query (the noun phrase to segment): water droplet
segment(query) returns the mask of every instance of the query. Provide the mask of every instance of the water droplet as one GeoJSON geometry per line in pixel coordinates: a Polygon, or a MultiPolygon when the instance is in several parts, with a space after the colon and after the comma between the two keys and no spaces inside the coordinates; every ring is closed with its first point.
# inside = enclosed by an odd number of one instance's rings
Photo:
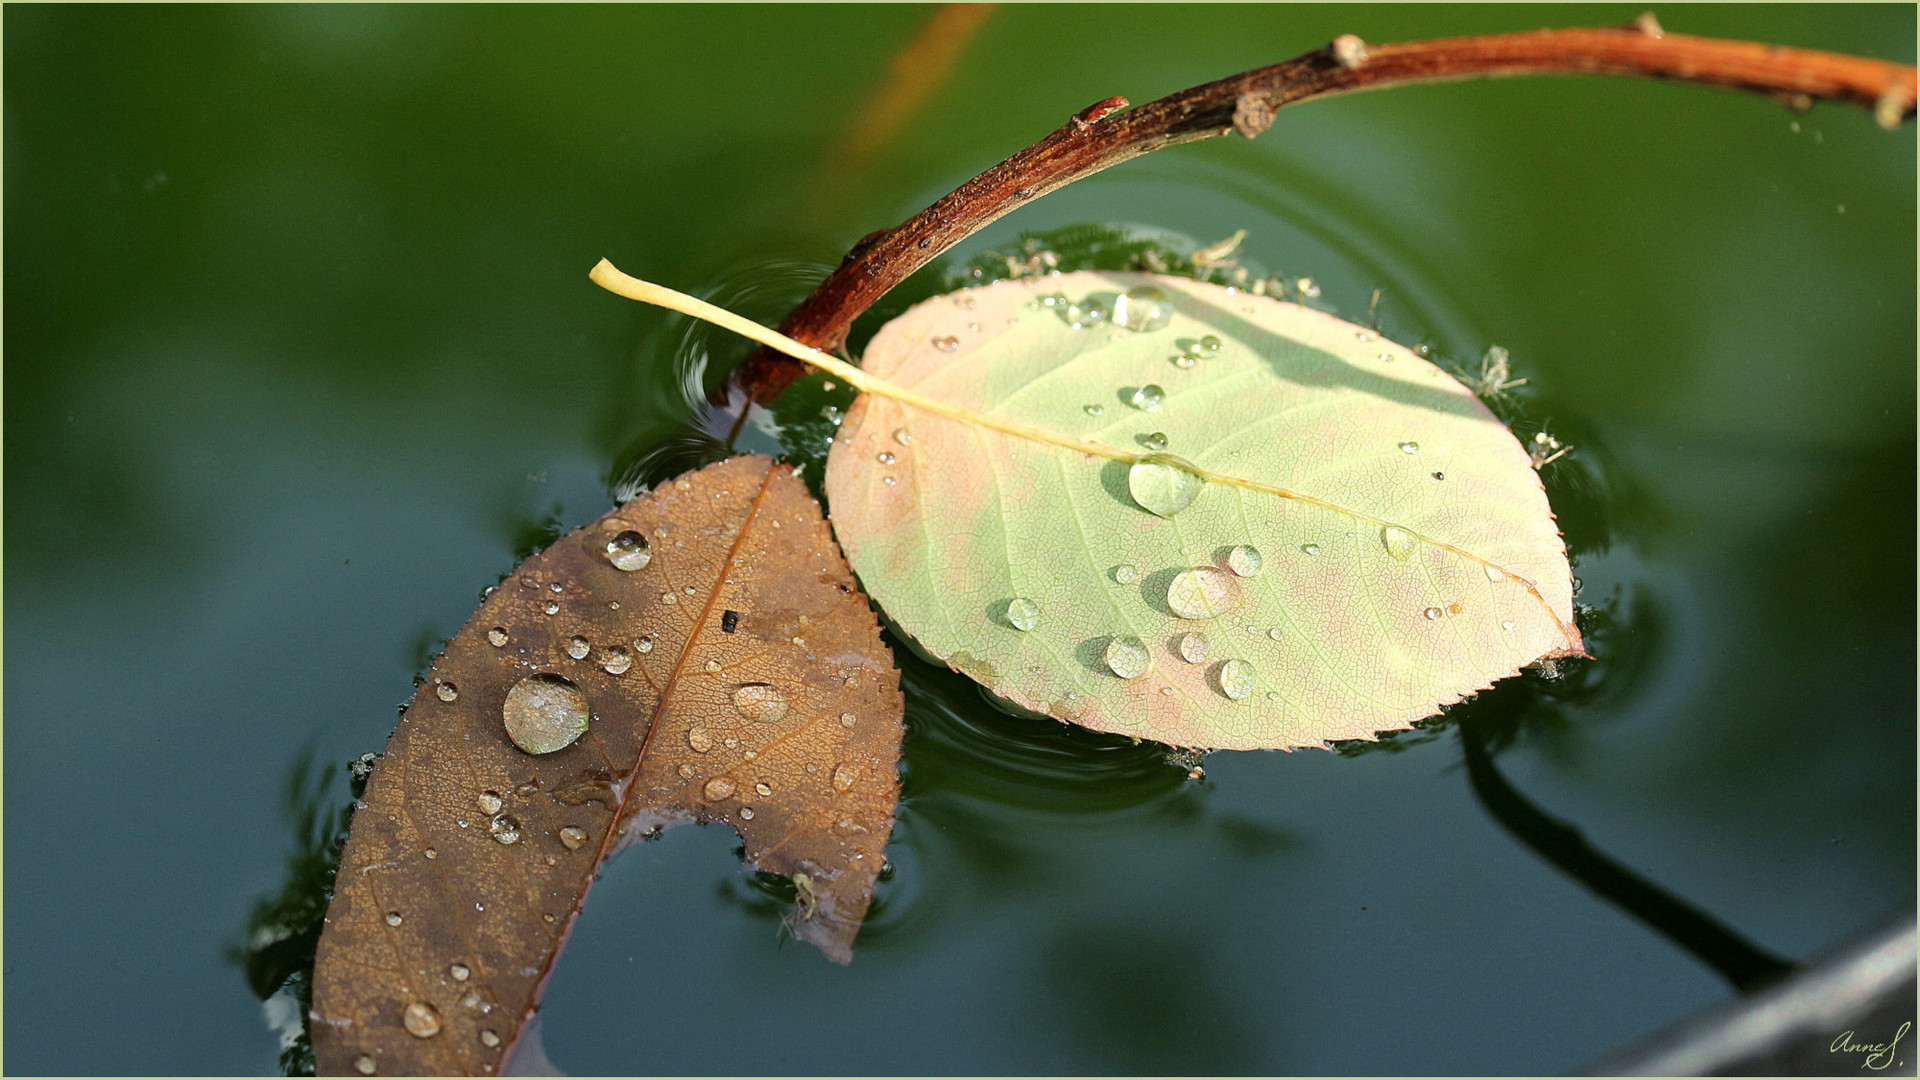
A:
{"type": "Polygon", "coordinates": [[[1168,437],[1163,432],[1151,432],[1142,437],[1142,442],[1149,450],[1156,451],[1164,450],[1168,444],[1168,437]]]}
{"type": "Polygon", "coordinates": [[[1400,450],[1404,453],[1410,455],[1417,454],[1420,448],[1418,443],[1413,441],[1405,441],[1398,444],[1400,450]]]}
{"type": "Polygon", "coordinates": [[[490,823],[490,833],[497,842],[503,845],[511,845],[520,839],[520,821],[509,815],[501,814],[495,816],[490,823]]]}
{"type": "Polygon", "coordinates": [[[459,963],[455,963],[450,966],[449,972],[452,978],[457,981],[466,981],[470,976],[471,972],[467,965],[459,963]]]}
{"type": "Polygon", "coordinates": [[[388,926],[397,927],[403,923],[403,917],[401,913],[397,911],[391,911],[386,914],[385,919],[388,926]]]}
{"type": "Polygon", "coordinates": [[[497,626],[488,631],[487,637],[490,644],[495,647],[504,647],[509,641],[508,631],[503,627],[497,626]]]}
{"type": "Polygon", "coordinates": [[[412,1035],[419,1038],[429,1038],[438,1034],[441,1029],[441,1022],[437,1011],[432,1005],[422,1002],[414,1002],[407,1006],[403,1014],[403,1023],[407,1031],[412,1035]]]}
{"type": "Polygon", "coordinates": [[[1192,348],[1194,353],[1205,356],[1215,356],[1222,350],[1222,341],[1215,335],[1205,335],[1196,342],[1192,348]]]}
{"type": "Polygon", "coordinates": [[[1182,353],[1171,358],[1171,362],[1178,368],[1182,370],[1191,370],[1197,366],[1198,361],[1192,354],[1182,353]]]}
{"type": "Polygon", "coordinates": [[[1429,607],[1424,610],[1423,614],[1425,618],[1431,621],[1440,619],[1444,613],[1439,607],[1429,607]]]}
{"type": "Polygon", "coordinates": [[[1190,505],[1203,489],[1204,482],[1185,461],[1172,455],[1156,454],[1144,457],[1129,468],[1129,490],[1136,503],[1144,509],[1159,516],[1169,518],[1190,505]]]}
{"type": "Polygon", "coordinates": [[[1230,550],[1227,557],[1229,569],[1239,577],[1251,577],[1260,573],[1263,565],[1263,559],[1258,549],[1248,545],[1237,545],[1230,550]]]}
{"type": "Polygon", "coordinates": [[[1022,631],[1031,631],[1037,625],[1039,609],[1033,600],[1023,597],[1016,597],[1009,602],[1006,613],[1006,618],[1015,629],[1022,631]]]}
{"type": "Polygon", "coordinates": [[[444,702],[451,702],[457,699],[458,693],[457,686],[451,682],[445,681],[439,681],[436,687],[436,696],[444,702]]]}
{"type": "Polygon", "coordinates": [[[1134,390],[1128,399],[1133,406],[1143,411],[1150,412],[1158,411],[1164,403],[1165,395],[1163,388],[1156,384],[1148,384],[1134,390]]]}
{"type": "Polygon", "coordinates": [[[1278,641],[1282,640],[1284,635],[1282,628],[1277,627],[1268,628],[1267,635],[1271,640],[1278,641]]]}
{"type": "Polygon", "coordinates": [[[557,614],[559,610],[559,603],[550,601],[544,605],[544,613],[550,616],[557,614]]]}
{"type": "Polygon", "coordinates": [[[1311,543],[1303,544],[1301,549],[1305,554],[1312,555],[1317,555],[1320,550],[1319,544],[1311,543]]]}
{"type": "Polygon", "coordinates": [[[883,451],[877,455],[877,460],[880,464],[887,465],[893,464],[897,459],[893,453],[883,451]]]}
{"type": "Polygon", "coordinates": [[[848,712],[843,712],[840,716],[840,722],[842,726],[850,728],[854,726],[856,722],[855,714],[848,712]]]}
{"type": "Polygon", "coordinates": [[[426,848],[423,852],[424,857],[430,860],[437,859],[437,851],[432,848],[426,848]]]}
{"type": "Polygon", "coordinates": [[[568,639],[566,646],[566,653],[573,659],[585,659],[591,650],[591,645],[584,637],[574,636],[568,639]]]}
{"type": "Polygon", "coordinates": [[[1205,662],[1208,655],[1208,643],[1205,637],[1197,632],[1188,632],[1179,639],[1178,650],[1182,658],[1187,662],[1197,664],[1205,662]]]}
{"type": "Polygon", "coordinates": [[[1164,291],[1152,285],[1142,285],[1131,288],[1115,299],[1113,310],[1113,323],[1135,332],[1150,332],[1166,328],[1170,323],[1173,312],[1173,307],[1164,291]]]}
{"type": "Polygon", "coordinates": [[[1356,332],[1356,339],[1363,342],[1369,342],[1374,340],[1374,334],[1366,330],[1360,330],[1356,332]]]}
{"type": "Polygon", "coordinates": [[[628,530],[619,533],[608,541],[605,549],[609,561],[615,568],[625,571],[636,571],[648,565],[651,560],[650,544],[644,535],[638,531],[628,530]]]}
{"type": "Polygon", "coordinates": [[[1097,404],[1084,405],[1084,411],[1091,416],[1101,416],[1104,412],[1104,406],[1097,404]]]}
{"type": "Polygon", "coordinates": [[[732,694],[732,701],[737,711],[746,719],[763,723],[774,723],[784,718],[788,710],[788,701],[779,690],[769,684],[759,683],[749,683],[737,687],[732,694]]]}
{"type": "Polygon", "coordinates": [[[560,829],[558,835],[561,842],[569,850],[576,850],[585,844],[590,837],[585,830],[575,826],[567,826],[560,829]]]}
{"type": "Polygon", "coordinates": [[[687,740],[690,748],[699,753],[706,753],[712,748],[713,740],[709,732],[703,727],[695,726],[690,729],[687,734],[687,740]]]}
{"type": "Polygon", "coordinates": [[[1229,699],[1240,700],[1250,696],[1254,689],[1255,673],[1253,666],[1245,660],[1236,658],[1225,661],[1219,672],[1219,680],[1222,691],[1229,699]]]}
{"type": "Polygon", "coordinates": [[[883,483],[888,486],[893,486],[898,483],[897,478],[890,475],[883,477],[883,483]]]}
{"type": "Polygon", "coordinates": [[[706,672],[715,673],[722,671],[722,666],[717,659],[708,659],[704,666],[706,672]]]}
{"type": "Polygon", "coordinates": [[[1390,556],[1399,561],[1406,561],[1411,555],[1414,545],[1414,538],[1409,532],[1396,526],[1388,526],[1383,528],[1381,535],[1383,545],[1390,556]]]}
{"type": "Polygon", "coordinates": [[[650,653],[654,646],[653,640],[649,637],[644,636],[634,639],[633,644],[634,651],[641,654],[650,653]]]}
{"type": "Polygon", "coordinates": [[[743,820],[751,820],[756,816],[753,808],[749,807],[742,807],[739,811],[739,817],[743,820]]]}
{"type": "Polygon", "coordinates": [[[601,665],[609,674],[617,675],[622,674],[630,668],[632,663],[632,656],[625,648],[614,646],[604,650],[601,665]]]}
{"type": "Polygon", "coordinates": [[[1233,577],[1211,566],[1183,570],[1173,578],[1168,588],[1167,605],[1180,618],[1193,620],[1210,619],[1229,612],[1240,604],[1241,590],[1233,577]]]}
{"type": "Polygon", "coordinates": [[[480,1041],[486,1046],[490,1048],[494,1048],[499,1046],[501,1042],[500,1037],[493,1031],[489,1029],[482,1029],[479,1034],[480,1041]]]}
{"type": "Polygon", "coordinates": [[[1281,694],[1277,691],[1268,691],[1265,696],[1267,700],[1277,702],[1281,700],[1281,694]]]}
{"type": "Polygon", "coordinates": [[[703,788],[705,797],[708,801],[722,801],[731,797],[736,790],[733,781],[725,777],[716,777],[708,782],[703,788]]]}
{"type": "Polygon", "coordinates": [[[897,444],[904,446],[911,444],[913,437],[911,432],[905,428],[899,428],[892,433],[892,437],[897,444]]]}
{"type": "Polygon", "coordinates": [[[1489,565],[1483,567],[1484,574],[1488,581],[1494,583],[1499,583],[1505,581],[1507,576],[1504,571],[1497,567],[1489,565]]]}
{"type": "Polygon", "coordinates": [[[771,796],[772,792],[772,788],[766,783],[762,782],[755,785],[755,789],[756,793],[763,797],[771,796]]]}
{"type": "Polygon", "coordinates": [[[1501,625],[1503,630],[1511,632],[1514,628],[1514,623],[1511,621],[1502,621],[1501,625]]]}
{"type": "Polygon", "coordinates": [[[951,336],[939,336],[931,339],[931,343],[935,348],[944,353],[951,353],[957,350],[959,343],[958,338],[951,336]]]}
{"type": "Polygon", "coordinates": [[[541,673],[520,680],[507,693],[503,708],[503,718],[507,732],[517,746],[529,754],[553,753],[570,745],[587,730],[589,719],[588,703],[583,693],[570,681],[558,675],[541,673]]]}
{"type": "Polygon", "coordinates": [[[851,789],[857,783],[860,773],[859,767],[852,762],[843,762],[836,765],[831,780],[834,790],[838,792],[845,792],[851,789]]]}
{"type": "Polygon", "coordinates": [[[1118,636],[1111,640],[1105,649],[1105,661],[1109,669],[1117,676],[1123,679],[1133,679],[1142,675],[1150,668],[1151,658],[1145,645],[1138,636],[1118,636]]]}
{"type": "Polygon", "coordinates": [[[490,815],[498,813],[503,807],[503,798],[496,792],[489,790],[481,793],[476,797],[476,802],[482,812],[490,815]]]}
{"type": "Polygon", "coordinates": [[[373,1075],[376,1070],[376,1063],[371,1056],[363,1054],[354,1059],[354,1068],[363,1075],[373,1075]]]}
{"type": "Polygon", "coordinates": [[[1118,583],[1125,585],[1132,584],[1138,580],[1138,573],[1136,568],[1130,564],[1122,564],[1113,568],[1112,575],[1114,580],[1118,583]]]}

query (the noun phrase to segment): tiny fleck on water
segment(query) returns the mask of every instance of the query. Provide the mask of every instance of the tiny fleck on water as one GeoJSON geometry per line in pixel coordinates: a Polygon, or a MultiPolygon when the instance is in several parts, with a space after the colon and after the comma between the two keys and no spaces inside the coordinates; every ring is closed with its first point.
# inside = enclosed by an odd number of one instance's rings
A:
{"type": "MultiPolygon", "coordinates": [[[[1711,966],[1520,841],[1475,795],[1466,739],[1537,809],[1770,955],[1803,961],[1914,900],[1915,136],[1833,105],[1797,117],[1764,100],[1690,86],[1561,77],[1412,88],[1286,108],[1265,134],[1164,150],[1035,201],[971,240],[864,320],[855,338],[974,259],[1025,257],[1018,235],[1092,222],[1141,222],[1193,247],[1247,230],[1238,268],[1363,325],[1377,288],[1378,336],[1476,374],[1491,345],[1509,351],[1520,435],[1540,456],[1573,447],[1542,474],[1576,558],[1597,661],[1494,688],[1451,720],[1372,752],[1238,753],[1170,764],[1163,749],[993,711],[966,679],[900,654],[908,700],[904,799],[873,912],[846,969],[775,935],[794,894],[740,873],[729,830],[679,828],[614,860],[575,930],[544,1001],[547,1052],[570,1073],[835,1073],[1547,1073],[1564,1071],[1733,993],[1711,966]]],[[[609,296],[585,280],[598,257],[772,323],[853,243],[1114,91],[1139,99],[1305,52],[1349,31],[1371,42],[1627,20],[1634,10],[1390,8],[999,8],[892,138],[861,142],[894,61],[929,16],[918,8],[424,8],[353,6],[6,10],[7,1060],[14,1074],[272,1072],[290,1010],[232,961],[257,899],[291,887],[285,793],[304,754],[325,768],[320,807],[346,807],[348,761],[381,748],[415,676],[521,556],[712,452],[682,424],[687,398],[746,352],[741,343],[609,296]],[[101,986],[129,987],[111,1024],[98,1022],[101,986]]],[[[1914,60],[1911,7],[1685,8],[1666,29],[1914,60]]],[[[1215,685],[1285,698],[1290,687],[1221,670],[1267,642],[1214,640],[1201,660],[1215,685]]],[[[1378,531],[1301,538],[1314,560],[1393,561],[1378,531]]],[[[810,380],[794,391],[820,448],[847,402],[810,380]]],[[[681,537],[653,535],[608,549],[608,560],[668,559],[681,537]]]]}

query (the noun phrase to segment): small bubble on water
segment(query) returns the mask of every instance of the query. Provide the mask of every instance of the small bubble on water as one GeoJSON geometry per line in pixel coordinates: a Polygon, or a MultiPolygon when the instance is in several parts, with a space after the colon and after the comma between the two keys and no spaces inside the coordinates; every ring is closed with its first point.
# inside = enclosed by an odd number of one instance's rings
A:
{"type": "Polygon", "coordinates": [[[732,780],[725,777],[717,777],[707,782],[703,789],[705,798],[710,801],[722,801],[731,797],[736,789],[732,780]]]}
{"type": "Polygon", "coordinates": [[[1244,578],[1259,575],[1263,565],[1263,559],[1258,549],[1248,545],[1237,545],[1230,550],[1227,557],[1229,569],[1238,576],[1244,578]]]}
{"type": "Polygon", "coordinates": [[[615,568],[625,571],[636,571],[648,565],[652,558],[649,541],[639,531],[627,530],[619,533],[607,542],[605,550],[609,561],[615,568]]]}
{"type": "Polygon", "coordinates": [[[441,1029],[441,1023],[438,1012],[432,1005],[422,1002],[413,1002],[406,1006],[403,1015],[403,1024],[408,1033],[418,1038],[429,1038],[438,1034],[441,1029]]]}
{"type": "Polygon", "coordinates": [[[1179,639],[1178,646],[1179,653],[1186,662],[1195,664],[1204,663],[1208,656],[1209,649],[1207,639],[1199,632],[1188,632],[1179,639]]]}
{"type": "Polygon", "coordinates": [[[1116,637],[1110,641],[1105,650],[1105,661],[1110,671],[1122,679],[1133,679],[1145,674],[1151,664],[1151,657],[1143,641],[1134,635],[1116,637]]]}
{"type": "Polygon", "coordinates": [[[1039,612],[1037,604],[1029,598],[1017,597],[1009,602],[1006,614],[1009,623],[1016,629],[1022,631],[1031,631],[1037,625],[1039,612]]]}
{"type": "Polygon", "coordinates": [[[784,718],[788,710],[788,703],[781,691],[769,684],[761,683],[749,683],[737,687],[731,695],[734,706],[742,717],[759,723],[774,723],[784,718]]]}
{"type": "Polygon", "coordinates": [[[1165,395],[1163,388],[1156,384],[1148,384],[1134,390],[1128,398],[1134,407],[1147,412],[1156,412],[1164,405],[1165,395]]]}
{"type": "Polygon", "coordinates": [[[958,339],[953,336],[939,336],[931,339],[931,343],[935,348],[944,353],[951,353],[956,351],[959,345],[958,339]]]}
{"type": "Polygon", "coordinates": [[[490,644],[497,648],[506,646],[509,640],[509,635],[506,629],[500,625],[490,629],[487,634],[487,638],[490,644]]]}
{"type": "Polygon", "coordinates": [[[567,655],[576,660],[586,658],[591,650],[591,645],[584,637],[574,636],[568,639],[566,646],[567,655]]]}
{"type": "Polygon", "coordinates": [[[442,680],[436,685],[436,696],[444,702],[452,702],[458,698],[458,688],[454,683],[442,680]]]}
{"type": "Polygon", "coordinates": [[[1219,681],[1223,693],[1230,699],[1240,700],[1250,696],[1254,689],[1255,671],[1252,665],[1243,659],[1234,658],[1225,662],[1219,672],[1219,681]]]}

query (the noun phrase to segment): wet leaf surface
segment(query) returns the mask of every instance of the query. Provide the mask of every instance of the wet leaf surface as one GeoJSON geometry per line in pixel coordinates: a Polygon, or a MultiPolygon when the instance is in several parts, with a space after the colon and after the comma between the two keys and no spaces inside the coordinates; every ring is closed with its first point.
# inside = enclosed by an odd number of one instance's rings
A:
{"type": "Polygon", "coordinates": [[[744,456],[689,473],[571,533],[523,564],[485,599],[430,670],[372,774],[344,851],[315,966],[312,1038],[321,1074],[484,1074],[504,1071],[602,860],[628,843],[680,822],[724,822],[740,832],[749,866],[792,878],[796,899],[789,928],[844,964],[869,901],[895,810],[903,702],[893,661],[814,501],[789,468],[744,456]],[[591,720],[583,735],[567,738],[581,704],[591,720]],[[551,752],[527,753],[509,735],[510,717],[528,745],[551,752]]]}
{"type": "Polygon", "coordinates": [[[1405,727],[1543,658],[1580,654],[1566,551],[1528,452],[1468,388],[1408,349],[1316,310],[1184,279],[1120,273],[1078,273],[996,283],[923,302],[883,328],[865,351],[864,372],[943,404],[1044,433],[1071,446],[1100,444],[1104,457],[864,393],[849,410],[829,458],[825,485],[837,530],[863,583],[898,626],[927,651],[1019,707],[1096,728],[1193,748],[1309,747],[1405,727]]]}

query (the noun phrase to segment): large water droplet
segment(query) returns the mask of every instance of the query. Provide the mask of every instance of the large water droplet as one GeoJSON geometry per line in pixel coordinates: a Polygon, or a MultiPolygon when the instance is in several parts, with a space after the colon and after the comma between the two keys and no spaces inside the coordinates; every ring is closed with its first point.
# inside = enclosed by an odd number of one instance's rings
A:
{"type": "Polygon", "coordinates": [[[566,651],[569,657],[577,660],[586,658],[591,650],[591,645],[584,637],[574,636],[568,639],[566,646],[566,651]]]}
{"type": "Polygon", "coordinates": [[[1128,290],[1114,300],[1113,323],[1135,332],[1148,332],[1163,329],[1170,324],[1173,308],[1164,291],[1152,285],[1141,285],[1128,290]]]}
{"type": "Polygon", "coordinates": [[[1119,584],[1128,585],[1132,584],[1138,580],[1138,571],[1132,564],[1122,564],[1115,567],[1112,572],[1113,578],[1119,584]]]}
{"type": "Polygon", "coordinates": [[[617,675],[622,674],[630,668],[632,663],[631,654],[624,648],[616,646],[605,649],[601,661],[602,668],[610,674],[617,675]]]}
{"type": "Polygon", "coordinates": [[[773,723],[783,719],[789,709],[787,699],[777,688],[765,683],[752,683],[739,686],[732,692],[732,701],[737,711],[746,719],[763,723],[773,723]]]}
{"type": "Polygon", "coordinates": [[[1039,608],[1035,602],[1025,597],[1016,597],[1009,602],[1006,614],[1008,622],[1015,628],[1021,631],[1031,631],[1038,624],[1039,608]]]}
{"type": "Polygon", "coordinates": [[[857,783],[860,773],[859,767],[852,762],[843,762],[836,765],[831,780],[833,788],[838,792],[845,792],[849,790],[857,783]]]}
{"type": "Polygon", "coordinates": [[[648,565],[651,560],[650,544],[644,535],[637,531],[629,530],[621,532],[609,540],[606,546],[606,553],[610,563],[616,568],[625,571],[636,571],[648,565]]]}
{"type": "Polygon", "coordinates": [[[1230,550],[1227,557],[1229,569],[1239,577],[1251,577],[1260,573],[1263,565],[1263,559],[1258,549],[1248,545],[1237,545],[1230,550]]]}
{"type": "Polygon", "coordinates": [[[558,675],[541,673],[520,680],[507,693],[503,709],[503,718],[508,735],[520,749],[531,754],[553,753],[570,745],[586,731],[589,723],[589,708],[584,694],[570,681],[558,675]]]}
{"type": "Polygon", "coordinates": [[[1410,556],[1414,547],[1414,538],[1409,532],[1396,526],[1388,526],[1382,529],[1381,537],[1383,545],[1390,556],[1399,561],[1406,561],[1410,556]]]}
{"type": "Polygon", "coordinates": [[[502,814],[495,816],[490,823],[490,833],[497,842],[503,845],[510,845],[519,841],[521,833],[519,821],[510,815],[502,814]]]}
{"type": "Polygon", "coordinates": [[[1232,610],[1240,604],[1241,591],[1233,577],[1212,566],[1191,568],[1176,575],[1168,586],[1167,605],[1180,618],[1197,620],[1214,618],[1232,610]]]}
{"type": "Polygon", "coordinates": [[[1115,675],[1123,679],[1134,679],[1146,673],[1151,663],[1149,652],[1140,638],[1133,636],[1120,636],[1112,639],[1105,649],[1105,660],[1108,667],[1115,675]]]}
{"type": "Polygon", "coordinates": [[[569,850],[576,850],[585,844],[590,837],[585,830],[575,826],[567,826],[560,829],[558,834],[561,842],[569,850]]]}
{"type": "Polygon", "coordinates": [[[509,641],[508,631],[503,627],[497,626],[489,630],[487,634],[488,642],[495,647],[504,647],[509,641]]]}
{"type": "Polygon", "coordinates": [[[1178,650],[1182,658],[1187,662],[1197,664],[1205,662],[1208,656],[1209,649],[1207,639],[1199,632],[1188,632],[1179,639],[1178,650]]]}
{"type": "Polygon", "coordinates": [[[705,797],[708,801],[720,801],[730,798],[736,790],[734,782],[727,777],[716,777],[708,782],[703,788],[705,797]]]}
{"type": "Polygon", "coordinates": [[[441,1023],[438,1012],[432,1005],[422,1002],[414,1002],[407,1005],[403,1013],[403,1023],[409,1034],[419,1038],[429,1038],[438,1034],[441,1029],[441,1023]]]}
{"type": "Polygon", "coordinates": [[[1133,406],[1143,411],[1150,412],[1158,411],[1164,403],[1165,395],[1163,388],[1156,384],[1148,384],[1134,390],[1128,399],[1133,406]]]}
{"type": "Polygon", "coordinates": [[[1129,491],[1138,505],[1156,515],[1169,518],[1190,505],[1203,489],[1204,482],[1188,463],[1173,455],[1154,454],[1144,457],[1129,468],[1129,491]]]}
{"type": "Polygon", "coordinates": [[[1253,666],[1245,660],[1236,658],[1225,662],[1218,673],[1222,692],[1231,699],[1240,700],[1250,696],[1254,689],[1255,673],[1253,666]]]}
{"type": "Polygon", "coordinates": [[[437,683],[435,691],[438,698],[444,702],[452,702],[458,698],[458,689],[454,683],[442,680],[437,683]]]}

